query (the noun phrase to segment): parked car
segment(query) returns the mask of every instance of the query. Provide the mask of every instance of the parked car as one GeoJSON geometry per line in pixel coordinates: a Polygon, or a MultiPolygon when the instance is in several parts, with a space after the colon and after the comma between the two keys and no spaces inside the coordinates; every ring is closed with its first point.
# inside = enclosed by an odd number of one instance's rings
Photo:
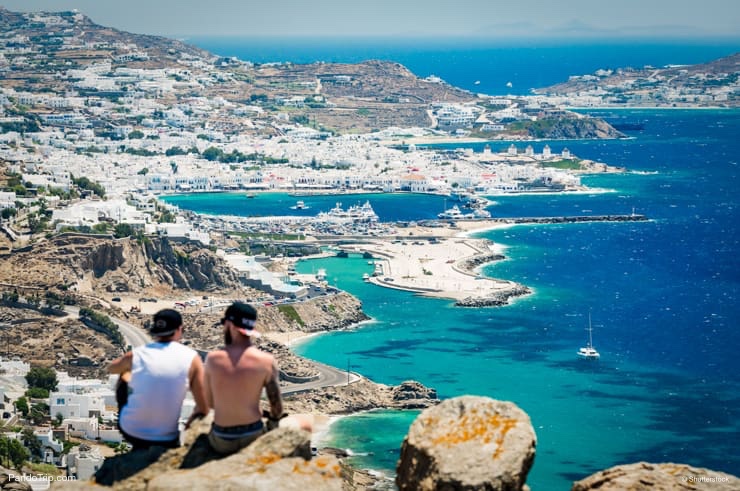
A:
{"type": "Polygon", "coordinates": [[[114,302],[121,302],[121,298],[119,297],[113,297],[111,300],[114,302]]]}

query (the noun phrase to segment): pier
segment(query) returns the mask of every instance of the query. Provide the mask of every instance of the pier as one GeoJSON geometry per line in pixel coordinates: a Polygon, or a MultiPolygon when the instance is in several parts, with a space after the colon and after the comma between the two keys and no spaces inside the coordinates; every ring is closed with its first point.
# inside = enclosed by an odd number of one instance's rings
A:
{"type": "Polygon", "coordinates": [[[536,224],[540,223],[544,224],[561,223],[599,222],[617,222],[646,221],[649,219],[644,215],[635,213],[626,215],[597,215],[542,217],[526,217],[494,218],[488,220],[499,223],[514,224],[536,224]]]}

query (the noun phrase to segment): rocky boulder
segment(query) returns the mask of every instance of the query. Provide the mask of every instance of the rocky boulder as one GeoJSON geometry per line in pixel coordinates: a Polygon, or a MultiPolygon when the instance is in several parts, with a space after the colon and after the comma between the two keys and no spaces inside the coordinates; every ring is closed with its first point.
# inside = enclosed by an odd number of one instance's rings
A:
{"type": "Polygon", "coordinates": [[[333,455],[311,456],[310,433],[291,428],[278,428],[264,435],[238,453],[222,458],[212,452],[207,442],[207,434],[212,420],[210,416],[195,423],[185,434],[182,446],[173,450],[155,446],[147,451],[135,451],[107,458],[95,477],[96,484],[92,482],[52,482],[52,489],[65,490],[99,490],[112,489],[122,491],[198,489],[241,490],[302,490],[313,489],[340,490],[342,481],[339,461],[333,455]]]}
{"type": "Polygon", "coordinates": [[[740,490],[740,479],[731,475],[702,468],[697,468],[682,464],[668,463],[654,464],[642,462],[632,464],[616,466],[596,473],[573,484],[572,491],[588,491],[592,490],[607,491],[637,490],[648,489],[652,491],[735,491],[740,490]]]}
{"type": "Polygon", "coordinates": [[[356,412],[377,409],[416,409],[425,408],[438,403],[435,389],[430,389],[415,381],[407,381],[398,386],[388,386],[376,383],[364,378],[347,385],[325,387],[302,393],[292,394],[285,399],[285,405],[289,413],[303,413],[320,412],[328,414],[351,414],[356,412]]]}
{"type": "Polygon", "coordinates": [[[425,387],[424,385],[416,381],[405,381],[399,385],[391,388],[391,398],[396,407],[407,409],[415,409],[430,407],[430,401],[437,401],[437,394],[435,389],[425,387]]]}
{"type": "Polygon", "coordinates": [[[413,423],[402,445],[401,456],[397,466],[396,482],[400,490],[504,490],[511,491],[524,489],[526,477],[533,463],[535,453],[536,437],[528,415],[513,403],[498,401],[485,397],[463,396],[443,401],[438,405],[423,411],[413,423]]]}
{"type": "Polygon", "coordinates": [[[303,491],[313,489],[342,491],[339,463],[335,457],[327,455],[311,458],[310,443],[310,436],[307,432],[286,428],[279,428],[268,433],[238,453],[222,459],[212,461],[196,468],[185,470],[173,470],[159,475],[148,482],[147,490],[156,491],[178,491],[182,489],[253,490],[268,490],[303,491]]]}
{"type": "Polygon", "coordinates": [[[0,467],[0,490],[6,491],[31,491],[33,489],[29,483],[23,480],[16,479],[15,476],[21,475],[22,471],[15,471],[0,467]]]}

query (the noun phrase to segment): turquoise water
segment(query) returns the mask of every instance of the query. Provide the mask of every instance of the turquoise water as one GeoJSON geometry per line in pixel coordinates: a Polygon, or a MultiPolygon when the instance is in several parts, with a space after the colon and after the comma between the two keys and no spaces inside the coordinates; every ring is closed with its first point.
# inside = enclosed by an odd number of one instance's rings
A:
{"type": "Polygon", "coordinates": [[[166,196],[161,198],[168,203],[176,205],[183,209],[211,215],[231,215],[251,217],[284,215],[303,216],[314,216],[321,212],[330,211],[339,201],[344,209],[369,201],[381,221],[394,221],[416,219],[434,219],[438,213],[444,211],[446,202],[444,196],[404,193],[404,197],[410,199],[413,204],[413,210],[398,206],[400,195],[377,193],[341,195],[327,195],[293,196],[283,192],[248,193],[255,196],[250,198],[246,192],[228,192],[224,193],[198,193],[166,196]],[[308,208],[298,210],[292,209],[297,200],[302,200],[308,208]]]}
{"type": "MultiPolygon", "coordinates": [[[[577,155],[629,168],[628,174],[588,176],[584,181],[609,193],[496,197],[497,204],[489,208],[494,216],[564,215],[639,212],[651,218],[650,222],[518,226],[482,234],[506,247],[507,260],[483,268],[486,275],[519,281],[535,289],[535,294],[502,308],[456,309],[450,301],[424,298],[364,283],[360,277],[372,267],[359,257],[322,259],[298,263],[299,272],[326,268],[329,282],[356,295],[374,321],[348,332],[332,333],[313,338],[295,349],[298,353],[344,369],[348,366],[376,381],[393,385],[412,378],[438,390],[441,398],[473,393],[513,401],[529,413],[538,437],[537,456],[528,481],[534,489],[569,489],[572,481],[613,465],[641,461],[671,461],[740,474],[737,440],[740,435],[740,364],[736,352],[740,342],[740,289],[738,171],[740,111],[599,111],[600,116],[643,122],[645,130],[630,132],[630,140],[548,142],[554,149],[566,144],[577,155]],[[603,357],[595,363],[577,359],[575,352],[585,343],[589,311],[594,323],[594,343],[603,357]]],[[[357,464],[393,473],[402,440],[415,413],[381,412],[342,419],[333,427],[327,444],[353,450],[357,464]]],[[[444,198],[418,195],[368,195],[382,219],[411,220],[442,211],[444,198]]],[[[293,197],[263,194],[252,200],[236,195],[242,205],[225,207],[249,215],[262,200],[279,215],[275,202],[290,204],[293,197]]],[[[198,195],[179,199],[192,209],[204,211],[227,195],[198,195]]],[[[326,207],[355,197],[323,197],[316,210],[326,207]]]]}
{"type": "MultiPolygon", "coordinates": [[[[534,288],[536,293],[504,308],[460,309],[445,300],[423,298],[363,283],[360,276],[371,268],[363,258],[332,258],[301,263],[297,269],[326,268],[330,282],[358,296],[374,322],[350,332],[333,333],[312,339],[297,348],[298,353],[340,367],[350,366],[376,381],[392,385],[411,378],[437,389],[442,398],[471,393],[513,401],[529,413],[538,437],[537,457],[528,481],[534,489],[569,489],[572,481],[613,465],[641,460],[682,462],[738,474],[740,466],[736,443],[740,430],[740,380],[737,359],[740,281],[737,186],[739,112],[638,112],[628,114],[647,120],[647,128],[628,141],[568,143],[576,154],[628,167],[643,173],[589,177],[589,184],[613,190],[603,194],[496,197],[499,204],[489,209],[496,215],[517,216],[629,212],[633,207],[652,218],[651,222],[520,226],[489,232],[482,235],[507,246],[507,260],[484,268],[485,275],[516,280],[534,288]],[[575,352],[585,343],[588,311],[594,321],[594,342],[603,357],[595,363],[577,359],[575,352]]],[[[410,416],[384,412],[339,420],[329,437],[328,445],[353,449],[359,464],[392,473],[410,416]]]]}

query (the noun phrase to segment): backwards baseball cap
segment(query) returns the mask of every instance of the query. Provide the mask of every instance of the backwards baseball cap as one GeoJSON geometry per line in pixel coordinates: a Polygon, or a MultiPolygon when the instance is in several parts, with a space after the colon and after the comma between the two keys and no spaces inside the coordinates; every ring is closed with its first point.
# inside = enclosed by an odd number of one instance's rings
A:
{"type": "Polygon", "coordinates": [[[183,323],[180,313],[172,309],[162,309],[154,315],[152,323],[149,330],[152,335],[160,337],[164,337],[172,335],[183,323]]]}
{"type": "Polygon", "coordinates": [[[240,333],[246,336],[257,338],[261,337],[260,333],[254,329],[257,318],[257,311],[253,306],[239,302],[235,302],[227,308],[224,316],[221,321],[223,325],[227,320],[232,322],[240,333]]]}

